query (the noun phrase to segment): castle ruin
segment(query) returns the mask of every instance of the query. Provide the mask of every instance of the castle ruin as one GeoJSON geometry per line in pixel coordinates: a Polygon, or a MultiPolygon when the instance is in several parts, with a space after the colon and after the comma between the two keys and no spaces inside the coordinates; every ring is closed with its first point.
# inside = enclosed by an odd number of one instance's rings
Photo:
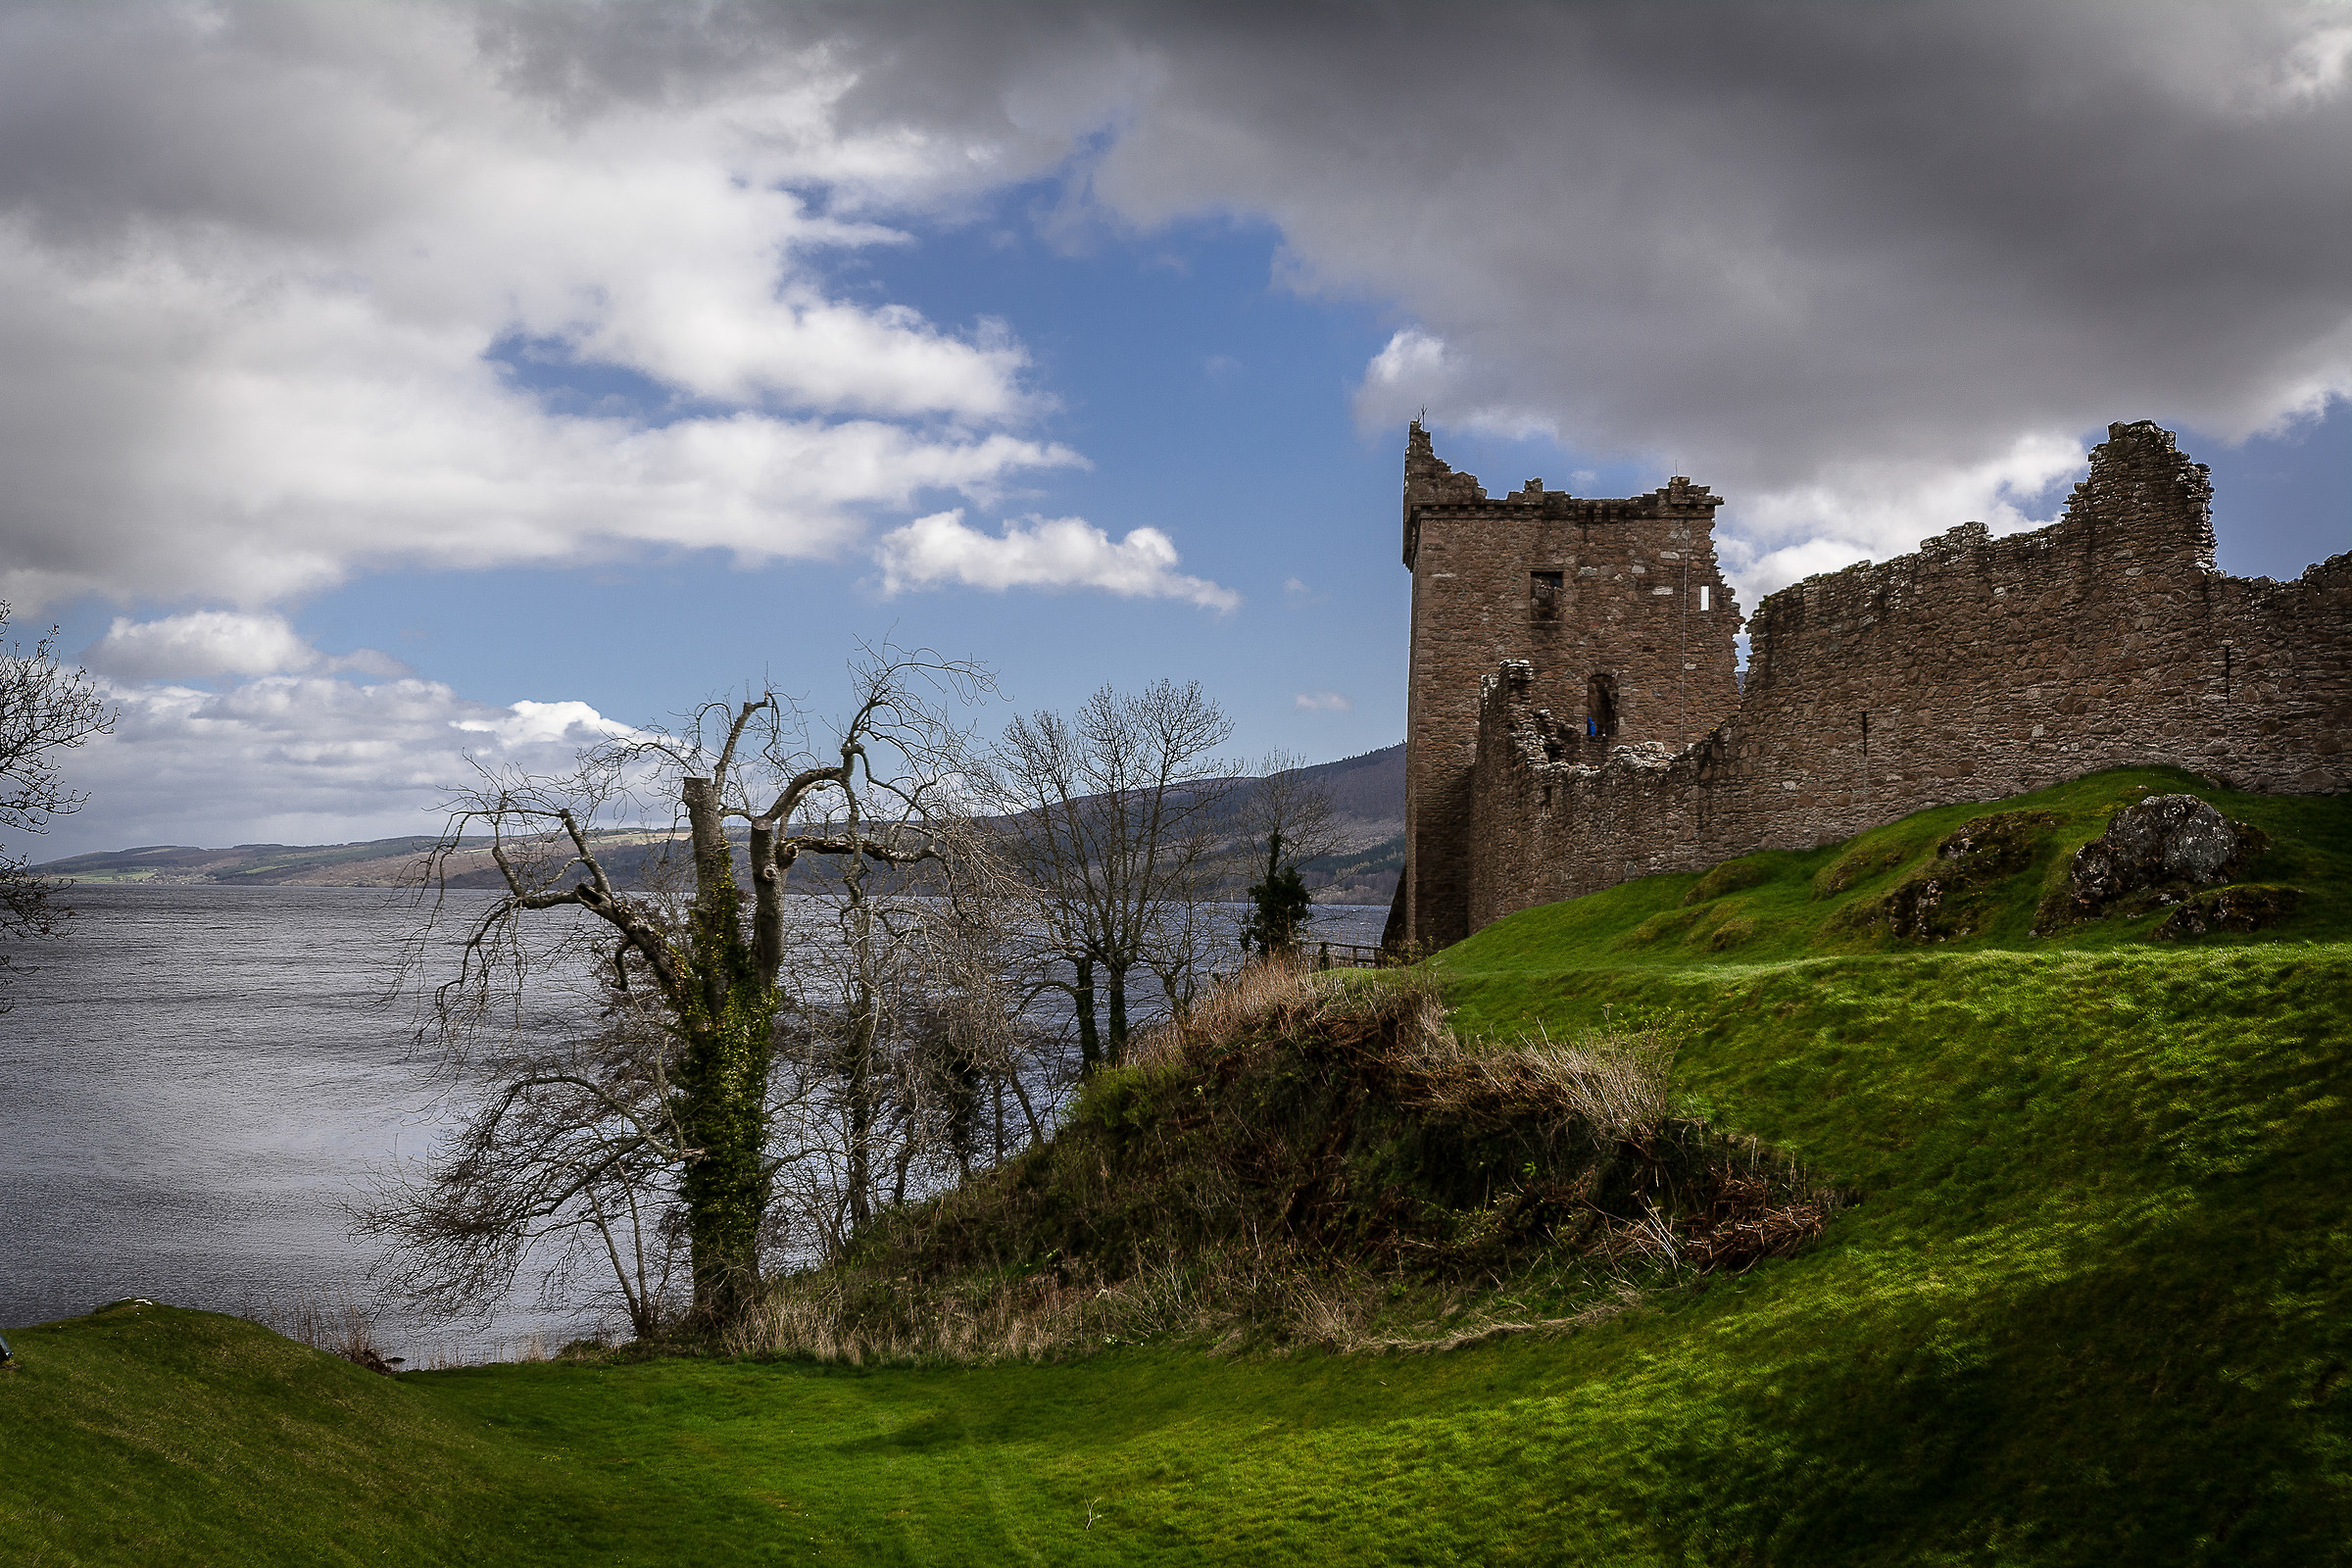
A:
{"type": "Polygon", "coordinates": [[[1716,564],[1711,531],[1720,498],[1679,476],[1650,494],[1618,501],[1575,498],[1533,481],[1499,501],[1439,459],[1418,421],[1408,431],[1403,489],[1403,560],[1412,574],[1405,863],[1388,940],[1441,948],[1510,912],[1653,873],[1695,870],[1760,849],[1809,849],[1933,806],[1997,799],[2112,766],[2177,764],[2237,789],[2320,794],[2352,788],[2352,554],[2335,556],[2289,583],[2230,577],[2214,569],[2207,471],[2179,451],[2172,433],[2146,421],[2112,425],[2058,523],[2000,539],[1968,522],[1893,561],[1813,577],[1768,596],[1755,610],[1744,691],[1735,667],[1741,617],[1716,564]]]}

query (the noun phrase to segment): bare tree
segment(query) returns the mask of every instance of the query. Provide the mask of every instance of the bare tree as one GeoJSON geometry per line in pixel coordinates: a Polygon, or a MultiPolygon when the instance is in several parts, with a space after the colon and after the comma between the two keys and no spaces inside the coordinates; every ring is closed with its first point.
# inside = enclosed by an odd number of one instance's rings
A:
{"type": "Polygon", "coordinates": [[[1303,937],[1313,903],[1299,871],[1305,863],[1337,849],[1339,838],[1330,793],[1307,775],[1303,757],[1277,750],[1262,760],[1259,778],[1248,786],[1237,814],[1244,858],[1258,878],[1247,891],[1253,909],[1243,925],[1243,946],[1266,955],[1295,949],[1303,937]]]}
{"type": "Polygon", "coordinates": [[[1130,983],[1137,971],[1157,976],[1164,995],[1179,1004],[1188,998],[1206,949],[1200,906],[1217,885],[1226,839],[1218,818],[1234,780],[1213,753],[1231,737],[1232,722],[1199,686],[1162,680],[1133,694],[1100,688],[1070,716],[1045,711],[1014,719],[971,776],[976,802],[1002,823],[1004,855],[1034,892],[1032,923],[1038,945],[1034,984],[1065,994],[1076,1024],[1083,1072],[1121,1059],[1131,1031],[1130,983]]]}
{"type": "Polygon", "coordinates": [[[982,839],[967,850],[963,869],[930,933],[918,985],[930,1016],[932,1075],[940,1116],[939,1145],[956,1163],[958,1180],[969,1177],[975,1165],[999,1163],[1017,1148],[1042,1142],[1055,1107],[1050,1099],[1042,1115],[1029,1084],[1035,1076],[1048,1096],[1057,1088],[1040,1070],[1049,1045],[1027,1019],[1017,964],[1027,945],[1020,940],[1018,922],[1028,913],[1030,898],[982,839]]]}
{"type": "Polygon", "coordinates": [[[616,1295],[637,1337],[652,1337],[665,1321],[674,1283],[687,1274],[687,1237],[675,1188],[683,1136],[673,1102],[675,1043],[664,1019],[622,999],[598,1028],[571,1032],[553,1025],[473,1056],[479,1092],[460,1130],[437,1150],[422,1180],[397,1180],[362,1220],[364,1228],[399,1244],[400,1282],[414,1302],[447,1312],[477,1308],[505,1298],[525,1256],[536,1250],[544,1265],[541,1304],[554,1306],[616,1295]],[[582,1273],[608,1278],[610,1290],[581,1286],[582,1273]]]}
{"type": "Polygon", "coordinates": [[[858,860],[839,861],[832,886],[814,899],[831,916],[803,927],[806,958],[787,964],[794,1001],[779,1030],[779,1069],[804,1090],[791,1098],[799,1147],[821,1154],[781,1173],[793,1196],[782,1208],[812,1219],[821,1250],[832,1256],[881,1208],[961,1177],[1006,1152],[1001,1112],[1008,1094],[1034,1142],[1045,1130],[1024,1077],[1038,1054],[1021,1022],[1006,915],[1026,911],[1003,896],[1004,880],[968,824],[937,819],[932,825],[955,875],[895,885],[858,860]],[[984,1104],[993,1101],[998,1126],[984,1145],[984,1104]]]}
{"type": "Polygon", "coordinates": [[[780,971],[795,944],[786,899],[788,874],[803,855],[868,871],[937,862],[961,736],[950,709],[993,688],[980,667],[883,647],[854,667],[855,707],[817,754],[799,709],[772,690],[698,709],[677,732],[632,733],[591,750],[566,778],[493,777],[460,796],[430,862],[421,922],[407,966],[443,1077],[478,1107],[446,1158],[375,1210],[369,1224],[403,1242],[414,1295],[450,1305],[500,1295],[530,1246],[554,1235],[603,1252],[642,1332],[655,1315],[670,1261],[683,1250],[697,1321],[715,1324],[738,1311],[758,1283],[778,1170],[823,1153],[789,1141],[818,1084],[803,1075],[771,1083],[779,1018],[791,998],[780,971]],[[651,797],[669,802],[685,853],[638,885],[623,886],[607,868],[598,817],[651,797]],[[462,907],[445,881],[450,858],[486,840],[503,884],[481,907],[462,907]],[[601,1004],[604,1027],[583,1032],[576,1016],[589,999],[601,1004]],[[455,976],[430,984],[444,948],[454,948],[455,976]],[[742,825],[742,875],[730,824],[742,825]]]}
{"type": "MultiPolygon", "coordinates": [[[[80,669],[67,670],[56,655],[54,627],[29,654],[12,642],[0,654],[0,828],[15,833],[42,834],[51,818],[76,811],[86,797],[65,789],[57,758],[112,728],[112,717],[80,669]]],[[[58,884],[30,874],[25,857],[0,852],[0,938],[54,935],[62,909],[51,901],[58,884]]],[[[10,607],[0,602],[0,630],[8,625],[10,607]]],[[[0,970],[8,967],[10,956],[0,953],[0,970]]]]}

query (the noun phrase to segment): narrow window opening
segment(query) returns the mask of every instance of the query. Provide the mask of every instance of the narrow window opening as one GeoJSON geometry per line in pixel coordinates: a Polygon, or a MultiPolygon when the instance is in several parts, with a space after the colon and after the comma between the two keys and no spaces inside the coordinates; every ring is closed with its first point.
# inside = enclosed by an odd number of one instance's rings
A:
{"type": "Polygon", "coordinates": [[[1587,739],[1592,741],[1604,741],[1618,734],[1618,711],[1613,677],[1604,673],[1596,673],[1589,681],[1588,692],[1587,739]]]}
{"type": "Polygon", "coordinates": [[[1531,617],[1537,621],[1556,621],[1559,616],[1559,609],[1563,586],[1563,571],[1535,571],[1531,573],[1531,617]]]}
{"type": "Polygon", "coordinates": [[[1698,598],[1697,610],[1701,612],[1707,612],[1710,608],[1710,587],[1702,584],[1697,590],[1698,598]]]}

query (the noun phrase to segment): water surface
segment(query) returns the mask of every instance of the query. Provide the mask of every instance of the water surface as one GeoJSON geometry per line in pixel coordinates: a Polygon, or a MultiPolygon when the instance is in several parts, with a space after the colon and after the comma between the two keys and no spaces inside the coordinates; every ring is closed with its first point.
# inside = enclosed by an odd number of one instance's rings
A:
{"type": "MultiPolygon", "coordinates": [[[[367,1272],[379,1254],[351,1236],[347,1205],[365,1200],[395,1159],[419,1156],[448,1118],[415,1069],[408,1011],[379,1004],[415,916],[408,895],[393,890],[80,884],[66,895],[77,911],[64,940],[19,945],[13,1011],[0,1016],[0,1326],[47,1321],[132,1295],[214,1310],[252,1311],[266,1299],[341,1286],[368,1296],[367,1272]]],[[[480,1326],[387,1320],[388,1350],[415,1359],[510,1353],[535,1336],[554,1344],[590,1325],[594,1314],[542,1313],[527,1291],[480,1326]]],[[[1319,909],[1316,930],[1337,941],[1377,942],[1384,908],[1319,909]]]]}

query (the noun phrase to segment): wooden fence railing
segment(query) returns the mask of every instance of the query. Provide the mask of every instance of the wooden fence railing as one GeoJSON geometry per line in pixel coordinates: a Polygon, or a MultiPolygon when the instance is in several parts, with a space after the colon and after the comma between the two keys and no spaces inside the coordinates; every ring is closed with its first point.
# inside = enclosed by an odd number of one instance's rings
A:
{"type": "Polygon", "coordinates": [[[1396,966],[1409,961],[1404,956],[1379,946],[1348,943],[1311,941],[1301,944],[1300,950],[1317,968],[1326,969],[1337,967],[1377,968],[1396,966]]]}

